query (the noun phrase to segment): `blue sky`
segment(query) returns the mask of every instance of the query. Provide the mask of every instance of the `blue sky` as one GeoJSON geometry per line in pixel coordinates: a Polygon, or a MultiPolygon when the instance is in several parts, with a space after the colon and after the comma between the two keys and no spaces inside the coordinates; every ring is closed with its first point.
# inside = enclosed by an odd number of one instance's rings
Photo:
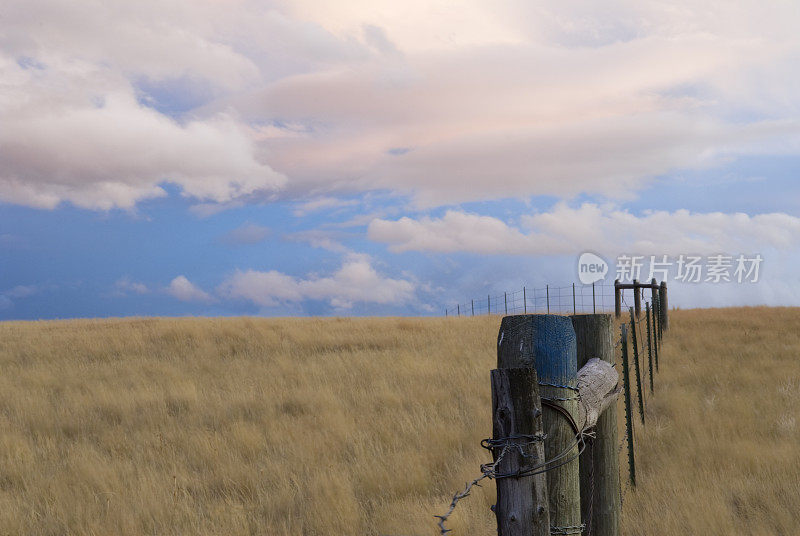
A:
{"type": "Polygon", "coordinates": [[[800,9],[791,5],[763,6],[754,2],[713,2],[700,14],[689,1],[679,10],[654,2],[601,2],[589,8],[578,3],[464,3],[455,17],[445,3],[295,1],[255,3],[242,1],[108,3],[101,11],[85,5],[54,0],[42,3],[10,2],[0,29],[0,320],[145,315],[435,315],[460,302],[525,286],[568,285],[577,280],[577,258],[583,251],[596,251],[613,265],[619,255],[663,256],[762,255],[758,282],[718,284],[670,279],[673,306],[798,304],[800,247],[800,79],[794,67],[800,51],[800,9]]]}

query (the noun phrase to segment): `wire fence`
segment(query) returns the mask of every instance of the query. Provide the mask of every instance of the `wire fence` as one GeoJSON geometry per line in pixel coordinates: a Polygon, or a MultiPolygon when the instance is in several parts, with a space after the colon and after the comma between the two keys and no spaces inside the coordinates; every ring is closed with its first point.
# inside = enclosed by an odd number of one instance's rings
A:
{"type": "MultiPolygon", "coordinates": [[[[617,406],[622,405],[621,414],[624,418],[624,433],[619,441],[619,499],[622,506],[629,490],[636,487],[635,438],[637,431],[645,426],[647,399],[655,396],[655,376],[658,372],[664,324],[658,294],[653,294],[653,300],[646,300],[644,289],[639,288],[632,291],[640,294],[641,311],[637,312],[632,304],[627,303],[625,293],[621,291],[621,315],[617,322],[619,333],[615,338],[613,365],[619,373],[623,388],[622,396],[617,399],[617,406]],[[627,450],[627,464],[623,459],[623,449],[627,450]]],[[[494,296],[487,296],[482,308],[472,300],[465,312],[460,303],[455,310],[461,315],[539,313],[567,314],[592,312],[601,313],[614,308],[614,285],[596,285],[561,287],[546,287],[542,289],[530,289],[494,296]]],[[[496,469],[509,447],[507,441],[495,446],[489,438],[482,443],[483,447],[503,446],[494,462],[481,465],[481,476],[466,485],[464,489],[454,495],[448,510],[444,515],[437,515],[440,534],[445,535],[451,532],[446,523],[459,501],[469,496],[472,488],[485,478],[492,480],[509,476],[497,474],[496,469]]],[[[588,517],[579,525],[572,527],[550,527],[552,534],[577,534],[592,533],[593,500],[588,517]]],[[[576,435],[577,457],[587,444],[591,447],[595,436],[593,430],[579,430],[576,435]]],[[[536,465],[534,474],[553,469],[559,465],[548,465],[556,459],[536,465]]],[[[531,438],[531,442],[545,439],[531,438]]],[[[566,456],[566,451],[556,457],[566,456]]],[[[453,309],[446,310],[448,316],[453,309]]],[[[543,405],[547,399],[541,398],[543,405]]]]}
{"type": "Polygon", "coordinates": [[[623,504],[628,491],[636,486],[636,465],[635,456],[636,436],[646,425],[646,419],[648,400],[655,396],[655,379],[659,369],[659,355],[662,347],[663,327],[659,299],[647,301],[642,288],[635,292],[642,292],[642,302],[644,306],[640,315],[635,315],[634,306],[627,303],[623,293],[622,298],[621,316],[618,323],[619,332],[615,344],[615,367],[619,371],[623,385],[623,395],[618,400],[625,423],[625,432],[619,442],[620,464],[620,503],[623,504]],[[625,448],[628,463],[623,462],[622,454],[625,448]]]}
{"type": "Polygon", "coordinates": [[[591,285],[575,284],[563,286],[527,287],[517,290],[475,298],[445,309],[445,316],[474,316],[496,314],[501,315],[535,313],[566,314],[614,312],[614,285],[599,282],[591,285]]]}

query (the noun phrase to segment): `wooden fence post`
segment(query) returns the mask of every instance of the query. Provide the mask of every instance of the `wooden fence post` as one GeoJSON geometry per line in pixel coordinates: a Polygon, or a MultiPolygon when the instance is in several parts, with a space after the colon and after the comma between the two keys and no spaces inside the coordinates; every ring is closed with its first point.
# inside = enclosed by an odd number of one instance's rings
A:
{"type": "Polygon", "coordinates": [[[623,364],[623,373],[624,397],[626,413],[625,417],[626,425],[628,452],[629,476],[632,486],[636,487],[635,468],[634,443],[632,416],[632,411],[629,364],[627,345],[627,326],[624,322],[621,326],[621,341],[623,364]]]}
{"type": "MultiPolygon", "coordinates": [[[[536,371],[533,367],[498,369],[491,371],[492,412],[493,418],[493,438],[511,446],[504,450],[501,445],[492,450],[496,460],[504,452],[503,457],[494,469],[499,474],[511,474],[545,462],[544,442],[534,438],[543,437],[543,423],[536,371]]],[[[498,536],[550,536],[550,528],[546,477],[543,473],[538,475],[496,479],[497,500],[495,508],[498,536]]]]}
{"type": "MultiPolygon", "coordinates": [[[[617,403],[611,405],[600,415],[595,428],[596,437],[589,448],[580,455],[580,482],[582,519],[590,525],[585,534],[593,536],[619,536],[621,508],[619,473],[619,449],[617,425],[617,403]]],[[[610,314],[574,315],[572,321],[576,336],[577,363],[578,369],[582,368],[589,359],[596,357],[613,365],[615,361],[613,335],[613,320],[610,314]]]]}
{"type": "Polygon", "coordinates": [[[545,445],[545,459],[551,461],[560,460],[546,474],[550,513],[551,533],[579,533],[581,522],[581,508],[579,484],[578,442],[577,437],[580,431],[573,428],[577,413],[577,362],[575,332],[569,317],[554,315],[516,315],[503,318],[498,339],[498,368],[536,367],[544,409],[543,422],[546,435],[545,445]]]}
{"type": "Polygon", "coordinates": [[[666,281],[662,281],[660,285],[660,302],[662,318],[662,329],[665,331],[669,329],[669,316],[667,292],[667,285],[666,281]]]}
{"type": "Polygon", "coordinates": [[[507,299],[507,292],[504,292],[504,298],[505,312],[506,316],[508,314],[507,299]]]}
{"type": "Polygon", "coordinates": [[[634,359],[636,378],[638,400],[641,420],[643,425],[645,422],[643,393],[642,393],[640,368],[638,351],[637,336],[636,323],[634,313],[634,309],[629,307],[632,344],[634,355],[634,359]]]}
{"type": "Polygon", "coordinates": [[[457,316],[461,317],[460,316],[460,304],[457,304],[457,316]]]}
{"type": "Polygon", "coordinates": [[[638,280],[634,279],[633,281],[634,289],[633,287],[634,297],[634,302],[636,319],[640,318],[641,314],[641,291],[638,280]]]}
{"type": "Polygon", "coordinates": [[[549,285],[546,285],[546,300],[547,310],[547,314],[550,314],[550,309],[549,290],[549,285]]]}
{"type": "Polygon", "coordinates": [[[526,314],[527,314],[527,304],[526,293],[526,289],[527,288],[523,287],[523,313],[526,314]]]}
{"type": "Polygon", "coordinates": [[[660,303],[660,292],[656,292],[656,299],[654,307],[655,317],[654,331],[656,344],[660,349],[662,334],[661,322],[662,320],[662,315],[660,303]]]}
{"type": "Polygon", "coordinates": [[[621,291],[619,288],[620,283],[618,279],[614,281],[615,297],[615,318],[619,319],[621,316],[621,291]]]}
{"type": "Polygon", "coordinates": [[[651,278],[651,303],[654,308],[656,306],[655,305],[657,301],[659,290],[658,284],[655,278],[651,278]]]}
{"type": "Polygon", "coordinates": [[[658,373],[659,367],[658,349],[657,338],[656,317],[657,301],[652,304],[651,314],[652,326],[652,341],[653,351],[655,359],[656,370],[658,373]]]}
{"type": "Polygon", "coordinates": [[[655,393],[654,392],[653,367],[652,338],[651,335],[651,325],[650,304],[646,302],[646,319],[647,341],[648,362],[649,366],[650,388],[651,394],[655,393]]]}
{"type": "Polygon", "coordinates": [[[489,295],[487,295],[487,316],[491,314],[491,296],[489,295]]]}
{"type": "Polygon", "coordinates": [[[595,284],[593,281],[592,286],[593,310],[593,314],[596,314],[596,307],[595,288],[595,284]]]}
{"type": "Polygon", "coordinates": [[[573,302],[573,314],[576,314],[576,296],[575,283],[572,284],[573,302]]]}
{"type": "Polygon", "coordinates": [[[471,300],[471,304],[472,316],[474,316],[474,300],[475,299],[471,300]]]}

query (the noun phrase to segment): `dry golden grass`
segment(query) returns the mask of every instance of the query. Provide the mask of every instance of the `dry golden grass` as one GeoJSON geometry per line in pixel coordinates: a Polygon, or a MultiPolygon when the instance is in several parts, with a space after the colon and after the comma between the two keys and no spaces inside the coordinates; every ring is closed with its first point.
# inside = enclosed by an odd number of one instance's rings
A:
{"type": "MultiPolygon", "coordinates": [[[[453,492],[478,473],[478,465],[490,457],[477,443],[490,434],[488,370],[493,367],[499,317],[468,319],[154,319],[0,323],[0,534],[397,535],[435,535],[433,513],[443,513],[453,492]]],[[[800,405],[800,309],[674,311],[654,397],[647,397],[647,427],[637,427],[639,490],[627,492],[624,508],[625,535],[718,534],[797,534],[800,503],[800,455],[796,422],[800,405]]],[[[458,535],[494,534],[491,483],[460,504],[450,524],[458,535]]]]}

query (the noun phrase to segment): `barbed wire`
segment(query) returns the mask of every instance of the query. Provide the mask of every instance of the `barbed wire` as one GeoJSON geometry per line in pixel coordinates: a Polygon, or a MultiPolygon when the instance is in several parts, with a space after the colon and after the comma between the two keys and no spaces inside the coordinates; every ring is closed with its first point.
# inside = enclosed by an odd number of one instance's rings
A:
{"type": "MultiPolygon", "coordinates": [[[[517,449],[521,456],[527,460],[535,455],[524,453],[523,447],[545,439],[547,434],[525,435],[518,435],[494,439],[488,438],[481,441],[481,446],[493,452],[497,448],[501,449],[494,462],[490,464],[482,464],[480,468],[482,475],[467,483],[464,489],[454,495],[447,513],[433,516],[439,520],[438,525],[441,535],[445,535],[453,530],[445,527],[446,523],[459,501],[469,496],[474,486],[481,487],[480,482],[487,478],[494,480],[509,478],[521,478],[539,475],[563,466],[577,459],[584,450],[587,444],[597,437],[593,430],[585,429],[577,434],[568,446],[551,459],[528,468],[509,473],[497,473],[497,467],[512,447],[517,449]],[[528,443],[522,444],[510,442],[519,439],[529,439],[528,443]],[[577,451],[571,456],[567,457],[577,446],[577,451]]],[[[551,533],[559,534],[552,529],[562,529],[571,527],[551,527],[551,533]]]]}

